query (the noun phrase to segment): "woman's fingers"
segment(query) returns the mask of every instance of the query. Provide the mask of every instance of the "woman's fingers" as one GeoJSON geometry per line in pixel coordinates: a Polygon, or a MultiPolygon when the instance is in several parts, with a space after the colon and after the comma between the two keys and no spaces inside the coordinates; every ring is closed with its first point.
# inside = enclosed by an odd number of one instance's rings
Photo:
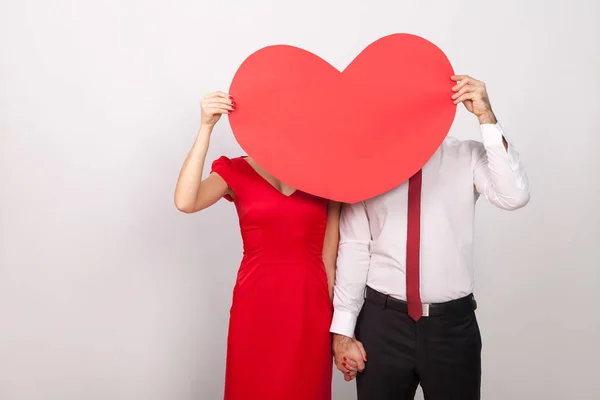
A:
{"type": "Polygon", "coordinates": [[[346,381],[350,381],[355,378],[358,373],[359,373],[359,369],[360,369],[358,364],[359,363],[354,360],[343,356],[343,360],[342,365],[344,368],[344,378],[346,381]]]}
{"type": "Polygon", "coordinates": [[[213,97],[211,98],[206,98],[202,100],[202,104],[207,104],[205,105],[212,104],[219,104],[232,105],[236,103],[233,99],[220,97],[213,97]]]}
{"type": "Polygon", "coordinates": [[[201,116],[201,125],[214,126],[223,114],[230,114],[235,111],[236,107],[235,102],[231,96],[221,91],[217,91],[205,95],[200,102],[201,116]]]}
{"type": "Polygon", "coordinates": [[[367,362],[367,355],[366,350],[365,350],[363,345],[360,341],[356,340],[355,341],[355,342],[359,349],[363,358],[363,361],[366,362],[367,362]]]}
{"type": "Polygon", "coordinates": [[[223,101],[213,101],[209,102],[203,103],[203,107],[206,108],[222,108],[235,109],[235,103],[231,102],[223,101]]]}
{"type": "Polygon", "coordinates": [[[219,107],[209,107],[205,108],[205,112],[210,115],[223,114],[227,114],[233,111],[235,109],[231,107],[221,106],[217,106],[219,107]]]}
{"type": "Polygon", "coordinates": [[[217,95],[215,96],[226,99],[231,99],[232,97],[228,94],[224,92],[220,91],[218,91],[214,93],[217,95]]]}
{"type": "Polygon", "coordinates": [[[231,98],[231,96],[221,91],[214,91],[216,92],[208,93],[205,97],[206,99],[213,98],[222,98],[226,99],[231,98]]]}
{"type": "Polygon", "coordinates": [[[235,102],[232,96],[231,96],[226,93],[218,91],[219,92],[214,92],[207,95],[203,98],[202,102],[205,103],[217,103],[231,105],[235,105],[235,102]]]}
{"type": "Polygon", "coordinates": [[[356,371],[358,370],[358,366],[357,362],[351,359],[349,359],[346,357],[344,357],[343,360],[342,365],[347,369],[351,371],[356,371]]]}
{"type": "Polygon", "coordinates": [[[226,109],[230,111],[231,111],[235,110],[236,106],[234,102],[224,101],[225,100],[217,101],[212,100],[209,102],[204,102],[201,106],[205,109],[226,109]]]}
{"type": "Polygon", "coordinates": [[[202,101],[202,107],[205,113],[213,115],[216,114],[224,114],[233,112],[236,108],[235,102],[230,96],[223,92],[215,92],[206,96],[202,101]]]}

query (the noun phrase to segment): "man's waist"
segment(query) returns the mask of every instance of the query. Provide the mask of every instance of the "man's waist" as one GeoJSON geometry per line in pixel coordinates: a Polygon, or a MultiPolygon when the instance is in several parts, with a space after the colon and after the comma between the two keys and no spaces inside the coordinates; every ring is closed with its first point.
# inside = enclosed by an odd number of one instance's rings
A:
{"type": "MultiPolygon", "coordinates": [[[[450,264],[443,268],[433,270],[421,268],[420,285],[420,289],[421,301],[425,303],[441,303],[461,298],[473,293],[474,289],[474,278],[471,270],[470,265],[460,264],[450,264]]],[[[384,264],[375,265],[375,268],[370,267],[366,282],[366,286],[393,297],[400,300],[406,300],[406,274],[404,268],[400,266],[396,266],[389,263],[383,267],[377,269],[384,264]]]]}
{"type": "MultiPolygon", "coordinates": [[[[423,302],[423,316],[436,316],[450,314],[458,314],[471,312],[477,309],[477,303],[472,293],[452,300],[441,302],[427,303],[423,302]]],[[[406,301],[402,300],[380,292],[368,286],[367,285],[365,296],[366,300],[382,307],[396,310],[404,313],[408,313],[408,306],[406,301]]]]}

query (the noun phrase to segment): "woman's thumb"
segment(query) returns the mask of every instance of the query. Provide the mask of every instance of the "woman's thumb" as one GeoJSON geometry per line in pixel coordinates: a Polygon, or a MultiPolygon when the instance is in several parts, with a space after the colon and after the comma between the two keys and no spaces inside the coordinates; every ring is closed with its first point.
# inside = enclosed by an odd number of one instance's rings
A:
{"type": "Polygon", "coordinates": [[[363,359],[366,363],[367,360],[367,355],[365,350],[361,342],[357,340],[355,340],[355,344],[356,343],[358,347],[361,352],[363,359]]]}

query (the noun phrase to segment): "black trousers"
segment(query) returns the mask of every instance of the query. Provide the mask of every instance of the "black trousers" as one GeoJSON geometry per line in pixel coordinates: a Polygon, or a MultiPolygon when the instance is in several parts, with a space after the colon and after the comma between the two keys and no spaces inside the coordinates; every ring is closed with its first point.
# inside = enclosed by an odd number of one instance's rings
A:
{"type": "Polygon", "coordinates": [[[364,344],[368,359],[365,370],[356,376],[358,400],[413,400],[419,383],[423,390],[425,400],[479,400],[481,379],[481,337],[475,314],[474,307],[448,313],[420,318],[418,322],[413,321],[406,313],[367,298],[358,319],[356,329],[356,338],[364,344]]]}

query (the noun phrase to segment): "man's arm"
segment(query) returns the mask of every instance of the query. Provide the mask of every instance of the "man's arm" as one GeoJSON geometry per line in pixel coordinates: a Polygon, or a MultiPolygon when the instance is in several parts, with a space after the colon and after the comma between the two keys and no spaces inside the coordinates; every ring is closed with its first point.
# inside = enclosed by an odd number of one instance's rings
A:
{"type": "Polygon", "coordinates": [[[476,191],[481,194],[497,207],[507,210],[514,210],[525,206],[530,198],[528,179],[518,153],[507,140],[492,111],[485,84],[466,75],[458,75],[450,78],[457,83],[452,89],[455,93],[452,97],[455,104],[462,103],[468,111],[478,117],[483,138],[483,145],[475,144],[474,185],[476,191]]]}
{"type": "Polygon", "coordinates": [[[523,164],[517,151],[511,144],[507,142],[501,127],[497,124],[481,124],[481,131],[484,145],[479,144],[476,153],[476,159],[473,174],[475,190],[482,195],[493,205],[506,210],[516,210],[526,205],[530,198],[529,183],[523,164]]]}
{"type": "Polygon", "coordinates": [[[332,347],[336,367],[343,373],[346,381],[353,380],[357,373],[365,369],[366,353],[361,343],[353,338],[357,318],[364,301],[364,294],[370,262],[370,249],[371,233],[365,203],[360,203],[343,205],[340,219],[339,244],[333,304],[334,308],[334,313],[330,331],[334,333],[332,347]]]}
{"type": "Polygon", "coordinates": [[[340,219],[340,232],[336,276],[336,282],[334,288],[334,313],[330,331],[336,334],[353,337],[357,318],[364,301],[364,294],[370,262],[370,246],[371,236],[369,222],[366,210],[365,204],[363,202],[354,204],[343,204],[340,219]]]}

